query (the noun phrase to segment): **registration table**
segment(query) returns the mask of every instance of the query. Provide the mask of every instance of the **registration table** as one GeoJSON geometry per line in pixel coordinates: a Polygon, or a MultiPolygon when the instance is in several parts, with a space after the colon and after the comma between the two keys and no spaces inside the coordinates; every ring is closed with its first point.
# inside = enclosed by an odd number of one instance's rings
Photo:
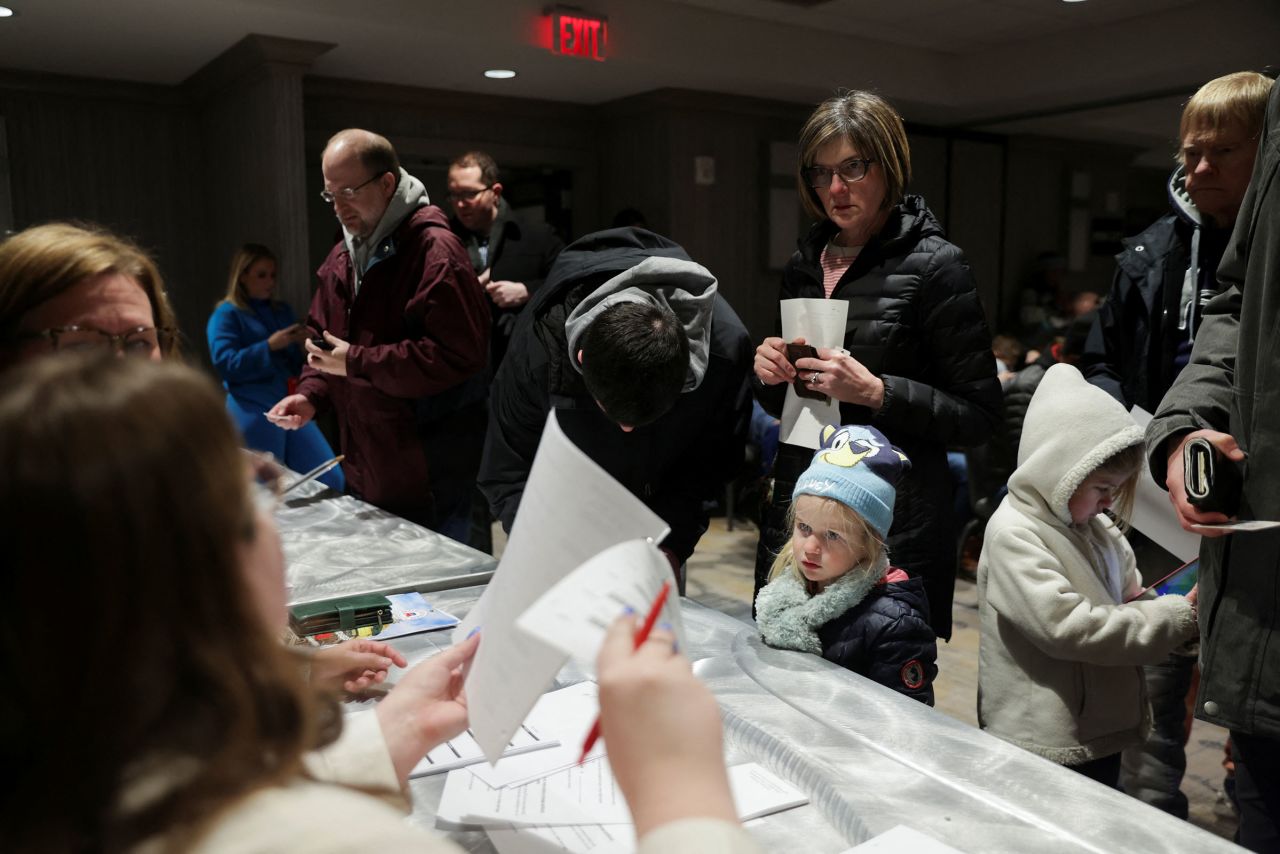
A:
{"type": "MultiPolygon", "coordinates": [[[[728,763],[756,761],[808,793],[810,804],[747,824],[765,851],[838,852],[902,824],[963,851],[1050,854],[1077,852],[1211,853],[1242,850],[1215,836],[1028,753],[814,656],[770,649],[760,644],[751,626],[691,601],[681,600],[690,656],[696,671],[716,695],[724,716],[728,763]]],[[[415,806],[411,821],[431,830],[445,777],[440,775],[411,780],[415,806]]],[[[429,598],[437,607],[461,617],[475,604],[484,588],[442,590],[429,598]]],[[[449,644],[447,633],[432,633],[394,641],[413,663],[449,644]]],[[[494,851],[482,832],[450,833],[468,852],[494,851]]],[[[572,663],[559,673],[556,689],[589,677],[572,663]]]]}

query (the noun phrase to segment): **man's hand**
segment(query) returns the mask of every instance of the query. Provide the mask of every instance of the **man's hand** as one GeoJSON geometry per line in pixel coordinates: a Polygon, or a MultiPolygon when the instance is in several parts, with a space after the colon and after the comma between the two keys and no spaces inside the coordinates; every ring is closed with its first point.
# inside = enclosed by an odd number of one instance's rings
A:
{"type": "MultiPolygon", "coordinates": [[[[786,343],[781,337],[768,337],[757,347],[753,367],[756,376],[764,385],[773,385],[794,380],[796,372],[786,356],[786,343]]],[[[797,338],[792,343],[805,344],[804,338],[797,338]]]]}
{"type": "Polygon", "coordinates": [[[402,677],[377,707],[376,713],[398,777],[403,782],[407,780],[409,772],[429,750],[462,732],[467,727],[467,707],[463,688],[465,666],[473,659],[481,638],[475,634],[458,644],[420,663],[402,677]]]}
{"type": "Polygon", "coordinates": [[[1187,500],[1183,459],[1184,448],[1188,442],[1198,438],[1205,438],[1216,448],[1233,461],[1243,461],[1246,455],[1231,435],[1215,431],[1202,429],[1183,436],[1168,455],[1166,485],[1172,503],[1181,525],[1185,530],[1206,537],[1218,537],[1230,532],[1225,531],[1200,529],[1198,525],[1217,525],[1229,522],[1230,518],[1221,513],[1200,511],[1187,500]]]}
{"type": "Polygon", "coordinates": [[[859,361],[842,349],[818,348],[819,358],[804,358],[796,360],[796,368],[808,383],[809,387],[840,401],[867,407],[876,413],[884,404],[884,383],[878,376],[872,373],[859,361]]]}
{"type": "Polygon", "coordinates": [[[270,422],[283,429],[292,430],[300,429],[312,420],[317,412],[314,406],[303,394],[293,394],[284,398],[272,407],[265,415],[270,422]]]}
{"type": "Polygon", "coordinates": [[[601,731],[606,742],[610,765],[631,810],[638,837],[665,823],[687,817],[708,817],[737,821],[725,770],[719,709],[709,690],[692,673],[689,661],[676,651],[672,632],[656,628],[638,650],[633,650],[638,621],[624,616],[610,626],[597,660],[601,731]]]}
{"type": "Polygon", "coordinates": [[[522,282],[504,281],[489,281],[485,285],[486,292],[494,303],[501,308],[511,308],[520,306],[527,302],[529,298],[528,288],[522,282]]]}
{"type": "Polygon", "coordinates": [[[305,347],[308,354],[307,359],[308,365],[314,369],[327,374],[346,377],[347,373],[346,357],[351,344],[324,330],[323,335],[324,340],[333,346],[333,350],[325,350],[317,346],[310,340],[306,340],[305,347]]]}
{"type": "Polygon", "coordinates": [[[306,340],[309,334],[308,328],[300,323],[296,323],[272,333],[267,340],[270,351],[277,351],[294,344],[299,344],[306,340]]]}
{"type": "Polygon", "coordinates": [[[407,663],[403,655],[385,642],[360,638],[320,648],[311,659],[311,684],[333,693],[340,691],[357,694],[370,686],[384,681],[391,666],[405,667],[407,663]]]}

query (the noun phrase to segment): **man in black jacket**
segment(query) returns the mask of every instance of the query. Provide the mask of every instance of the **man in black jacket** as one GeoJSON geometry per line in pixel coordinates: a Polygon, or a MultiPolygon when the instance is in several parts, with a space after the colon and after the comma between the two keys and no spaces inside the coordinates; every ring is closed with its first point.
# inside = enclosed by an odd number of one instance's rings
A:
{"type": "MultiPolygon", "coordinates": [[[[1254,72],[1240,72],[1209,81],[1188,101],[1180,121],[1181,163],[1170,178],[1168,191],[1172,212],[1129,240],[1119,256],[1111,295],[1098,314],[1080,366],[1087,379],[1124,403],[1153,413],[1188,361],[1206,304],[1219,290],[1216,273],[1248,186],[1272,80],[1254,72]]],[[[1166,662],[1144,667],[1152,711],[1152,731],[1143,745],[1124,751],[1122,785],[1131,796],[1185,819],[1189,803],[1179,787],[1185,771],[1185,697],[1191,685],[1195,656],[1173,653],[1166,662]]],[[[1133,538],[1145,575],[1154,579],[1178,564],[1144,538],[1133,538]]]]}
{"type": "Polygon", "coordinates": [[[452,162],[448,171],[448,191],[451,210],[450,225],[468,251],[473,267],[492,302],[493,327],[491,337],[492,371],[496,371],[505,353],[519,313],[544,282],[563,244],[550,225],[516,214],[504,198],[497,164],[487,153],[472,150],[452,162]]]}
{"type": "Polygon", "coordinates": [[[728,303],[717,293],[716,279],[670,240],[641,229],[621,227],[586,236],[566,248],[520,320],[491,392],[489,425],[479,483],[495,516],[510,531],[548,414],[553,409],[567,437],[664,519],[673,529],[661,546],[676,568],[689,558],[708,523],[706,505],[741,468],[751,408],[749,376],[753,349],[746,330],[728,303]]]}

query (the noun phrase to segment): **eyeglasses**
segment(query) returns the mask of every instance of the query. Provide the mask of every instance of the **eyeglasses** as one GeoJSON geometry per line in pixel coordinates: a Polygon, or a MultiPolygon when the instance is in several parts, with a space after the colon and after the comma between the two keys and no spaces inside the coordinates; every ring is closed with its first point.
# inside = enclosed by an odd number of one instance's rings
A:
{"type": "Polygon", "coordinates": [[[802,170],[802,175],[808,186],[812,188],[825,190],[829,188],[833,174],[838,175],[845,184],[852,183],[862,180],[866,175],[870,166],[876,159],[860,159],[856,158],[845,161],[835,168],[819,166],[810,166],[802,170]]]}
{"type": "Polygon", "coordinates": [[[452,201],[457,202],[464,201],[469,202],[474,200],[483,193],[492,189],[492,185],[487,185],[479,189],[453,191],[448,194],[448,198],[452,201]]]}
{"type": "Polygon", "coordinates": [[[129,356],[149,357],[158,349],[168,347],[174,333],[173,329],[141,326],[116,334],[88,326],[68,325],[19,335],[24,338],[45,338],[50,342],[52,349],[63,351],[90,351],[106,349],[129,356]]]}
{"type": "Polygon", "coordinates": [[[322,190],[320,196],[326,204],[333,204],[336,200],[351,201],[355,196],[359,190],[379,179],[387,172],[381,172],[362,183],[354,187],[343,188],[336,191],[322,190]]]}

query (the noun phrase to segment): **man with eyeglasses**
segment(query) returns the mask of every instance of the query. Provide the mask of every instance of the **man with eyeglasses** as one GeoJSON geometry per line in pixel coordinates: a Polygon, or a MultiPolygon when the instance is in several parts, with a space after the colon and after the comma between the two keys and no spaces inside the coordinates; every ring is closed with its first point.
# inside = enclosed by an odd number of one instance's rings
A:
{"type": "Polygon", "coordinates": [[[466,540],[468,512],[483,441],[485,385],[490,323],[488,303],[465,251],[440,208],[430,205],[424,185],[403,169],[389,140],[366,130],[350,129],[335,134],[322,153],[323,199],[332,205],[343,234],[317,272],[318,284],[307,321],[315,338],[305,343],[307,359],[297,393],[280,400],[267,417],[285,429],[298,429],[324,410],[335,412],[349,491],[367,501],[461,541],[466,540]]]}
{"type": "Polygon", "coordinates": [[[551,226],[526,216],[517,215],[504,198],[497,163],[483,151],[470,151],[453,160],[448,169],[449,202],[452,208],[450,225],[466,247],[474,268],[492,303],[493,323],[491,346],[492,372],[496,371],[506,351],[520,311],[545,280],[563,244],[551,226]]]}

